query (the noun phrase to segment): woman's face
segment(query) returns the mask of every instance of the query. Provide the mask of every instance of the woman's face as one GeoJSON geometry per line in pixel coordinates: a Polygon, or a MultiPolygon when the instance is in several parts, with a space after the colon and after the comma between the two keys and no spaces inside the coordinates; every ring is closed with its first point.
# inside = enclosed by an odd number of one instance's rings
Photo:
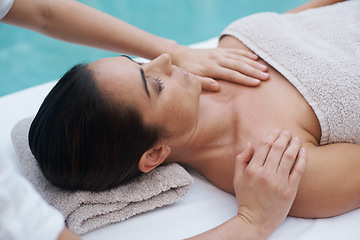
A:
{"type": "Polygon", "coordinates": [[[137,63],[126,57],[118,57],[101,59],[91,64],[89,68],[94,74],[97,83],[102,90],[111,96],[114,100],[120,104],[124,104],[135,107],[142,115],[145,123],[160,126],[169,132],[172,137],[176,137],[192,131],[196,128],[198,117],[199,98],[201,93],[201,85],[199,80],[193,75],[171,64],[171,59],[169,55],[163,54],[149,63],[141,64],[137,63]]]}

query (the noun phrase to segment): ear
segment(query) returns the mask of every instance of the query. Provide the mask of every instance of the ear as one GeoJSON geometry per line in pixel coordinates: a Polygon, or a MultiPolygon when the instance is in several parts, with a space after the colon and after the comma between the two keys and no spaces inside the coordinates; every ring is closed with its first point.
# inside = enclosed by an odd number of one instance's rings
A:
{"type": "Polygon", "coordinates": [[[165,145],[160,145],[162,146],[157,146],[150,149],[145,152],[140,159],[139,163],[139,167],[140,171],[145,172],[143,173],[149,172],[164,162],[165,159],[169,156],[171,152],[171,148],[169,146],[165,145]]]}

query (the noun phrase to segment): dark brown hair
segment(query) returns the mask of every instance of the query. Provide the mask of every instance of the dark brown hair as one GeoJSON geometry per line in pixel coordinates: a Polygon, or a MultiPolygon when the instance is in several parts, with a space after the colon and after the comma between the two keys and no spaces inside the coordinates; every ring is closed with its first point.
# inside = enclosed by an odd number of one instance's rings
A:
{"type": "Polygon", "coordinates": [[[138,111],[130,106],[122,106],[116,104],[99,89],[91,72],[87,69],[87,65],[80,64],[75,66],[61,78],[45,99],[31,125],[28,137],[30,148],[46,178],[55,185],[61,188],[69,190],[86,190],[99,191],[111,188],[126,182],[140,174],[138,163],[143,153],[150,148],[160,139],[162,130],[157,127],[145,126],[141,116],[138,111]]]}

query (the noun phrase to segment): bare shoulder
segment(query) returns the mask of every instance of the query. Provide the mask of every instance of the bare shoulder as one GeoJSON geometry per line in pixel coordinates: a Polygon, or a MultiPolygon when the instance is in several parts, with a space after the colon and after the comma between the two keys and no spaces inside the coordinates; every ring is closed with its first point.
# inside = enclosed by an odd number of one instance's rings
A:
{"type": "Polygon", "coordinates": [[[291,210],[290,214],[294,216],[314,218],[318,218],[335,216],[352,210],[360,207],[360,145],[348,143],[337,143],[321,146],[317,146],[310,142],[306,142],[302,145],[306,148],[308,155],[308,159],[306,169],[301,181],[295,201],[291,210]]]}
{"type": "Polygon", "coordinates": [[[250,49],[239,40],[236,38],[229,35],[226,35],[222,37],[219,42],[218,47],[223,48],[237,48],[245,50],[251,51],[250,49]]]}

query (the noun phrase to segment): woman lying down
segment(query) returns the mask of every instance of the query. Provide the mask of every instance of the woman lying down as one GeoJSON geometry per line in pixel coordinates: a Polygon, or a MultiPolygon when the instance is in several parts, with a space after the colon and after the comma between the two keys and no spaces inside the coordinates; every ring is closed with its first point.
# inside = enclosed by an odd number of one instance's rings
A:
{"type": "Polygon", "coordinates": [[[234,158],[250,143],[252,147],[267,143],[261,140],[275,129],[281,130],[284,141],[301,141],[308,154],[308,163],[290,214],[294,216],[314,218],[334,216],[360,207],[360,34],[360,1],[354,0],[292,14],[262,13],[238,20],[225,29],[218,46],[252,50],[262,58],[261,63],[267,64],[270,79],[257,87],[249,87],[220,80],[221,88],[219,92],[203,92],[197,77],[171,64],[171,58],[165,54],[146,64],[138,63],[126,57],[118,57],[101,59],[89,65],[77,65],[67,72],[47,96],[32,124],[29,135],[30,147],[45,175],[54,184],[65,189],[104,190],[126,182],[144,172],[148,172],[162,164],[176,162],[193,167],[214,184],[227,192],[233,193],[234,158]]]}

